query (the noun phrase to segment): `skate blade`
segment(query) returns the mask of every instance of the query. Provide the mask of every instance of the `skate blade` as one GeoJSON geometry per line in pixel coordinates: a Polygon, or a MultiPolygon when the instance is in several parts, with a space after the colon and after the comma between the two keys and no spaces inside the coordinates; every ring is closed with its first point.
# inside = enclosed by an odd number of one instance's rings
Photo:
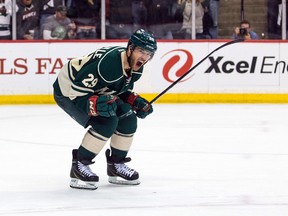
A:
{"type": "Polygon", "coordinates": [[[98,182],[85,182],[75,178],[71,178],[70,185],[71,188],[79,189],[90,190],[96,190],[98,188],[97,183],[98,182]]]}
{"type": "Polygon", "coordinates": [[[125,180],[119,177],[119,178],[113,176],[109,176],[108,181],[110,183],[120,185],[139,185],[140,183],[139,179],[128,181],[130,180],[125,180]]]}

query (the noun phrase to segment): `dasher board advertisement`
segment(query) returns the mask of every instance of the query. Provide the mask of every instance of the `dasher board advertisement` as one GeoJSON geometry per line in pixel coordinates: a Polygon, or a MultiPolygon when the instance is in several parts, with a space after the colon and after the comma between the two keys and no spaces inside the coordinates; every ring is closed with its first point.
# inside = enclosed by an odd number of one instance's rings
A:
{"type": "MultiPolygon", "coordinates": [[[[288,93],[288,43],[279,41],[277,42],[257,42],[243,42],[231,45],[223,48],[214,53],[187,76],[171,89],[168,93],[272,93],[288,93]]],[[[69,59],[79,57],[90,53],[99,48],[106,46],[121,46],[126,47],[127,42],[77,41],[50,42],[14,42],[8,43],[1,42],[0,65],[0,95],[28,95],[43,94],[51,95],[53,91],[52,85],[55,80],[60,69],[69,59]]],[[[159,93],[185,73],[213,50],[220,46],[226,42],[220,41],[215,42],[207,41],[192,41],[186,42],[158,41],[158,49],[152,60],[145,65],[144,73],[141,79],[136,83],[135,88],[139,93],[159,93]]]]}

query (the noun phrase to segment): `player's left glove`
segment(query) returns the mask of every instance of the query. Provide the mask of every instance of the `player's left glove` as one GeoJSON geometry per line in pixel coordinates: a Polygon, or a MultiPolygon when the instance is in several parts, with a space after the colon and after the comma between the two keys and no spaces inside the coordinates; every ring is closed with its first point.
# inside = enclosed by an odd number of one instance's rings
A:
{"type": "Polygon", "coordinates": [[[128,96],[127,100],[127,104],[128,102],[132,107],[135,112],[136,112],[136,116],[143,119],[148,115],[152,113],[153,112],[153,108],[151,104],[145,99],[141,97],[137,94],[136,93],[132,93],[128,96]]]}

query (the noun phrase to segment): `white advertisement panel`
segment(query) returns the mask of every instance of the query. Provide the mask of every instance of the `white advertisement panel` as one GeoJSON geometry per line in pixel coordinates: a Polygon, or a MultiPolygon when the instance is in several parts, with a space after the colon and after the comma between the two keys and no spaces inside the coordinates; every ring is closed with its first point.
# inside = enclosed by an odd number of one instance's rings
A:
{"type": "MultiPolygon", "coordinates": [[[[287,68],[288,58],[287,43],[274,43],[246,42],[231,45],[223,48],[209,56],[204,62],[197,67],[182,81],[170,90],[170,92],[177,93],[197,93],[201,92],[208,93],[284,93],[288,92],[288,84],[287,80],[288,72],[287,68]]],[[[150,80],[154,83],[153,88],[157,92],[166,87],[186,72],[188,67],[192,67],[200,61],[212,51],[224,43],[213,43],[179,43],[179,47],[172,44],[161,44],[160,49],[157,55],[156,63],[153,68],[154,78],[150,77],[150,80]]]]}
{"type": "MultiPolygon", "coordinates": [[[[254,41],[241,43],[233,44],[223,48],[212,54],[203,62],[193,70],[179,83],[169,90],[170,93],[288,93],[288,42],[255,42],[254,41]]],[[[122,46],[126,47],[126,42],[88,42],[82,41],[64,42],[49,43],[43,42],[31,42],[33,43],[22,42],[0,43],[1,47],[0,62],[0,95],[47,94],[52,94],[52,85],[56,78],[59,70],[69,59],[85,55],[103,46],[122,46]]],[[[158,44],[158,50],[153,59],[145,66],[145,70],[142,78],[136,86],[136,90],[140,93],[159,93],[184,74],[215,49],[228,41],[209,42],[211,41],[193,42],[160,42],[158,44]]]]}

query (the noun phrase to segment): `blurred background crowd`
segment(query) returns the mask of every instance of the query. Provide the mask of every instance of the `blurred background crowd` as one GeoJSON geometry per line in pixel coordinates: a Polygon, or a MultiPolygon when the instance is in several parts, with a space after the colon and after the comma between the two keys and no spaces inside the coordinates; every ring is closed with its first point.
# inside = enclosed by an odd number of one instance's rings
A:
{"type": "Polygon", "coordinates": [[[247,39],[286,39],[287,24],[286,20],[287,8],[286,0],[166,0],[49,0],[0,0],[0,39],[5,40],[15,39],[20,40],[40,40],[87,39],[127,39],[137,28],[144,28],[152,33],[159,39],[228,39],[240,37],[244,37],[247,39]]]}

